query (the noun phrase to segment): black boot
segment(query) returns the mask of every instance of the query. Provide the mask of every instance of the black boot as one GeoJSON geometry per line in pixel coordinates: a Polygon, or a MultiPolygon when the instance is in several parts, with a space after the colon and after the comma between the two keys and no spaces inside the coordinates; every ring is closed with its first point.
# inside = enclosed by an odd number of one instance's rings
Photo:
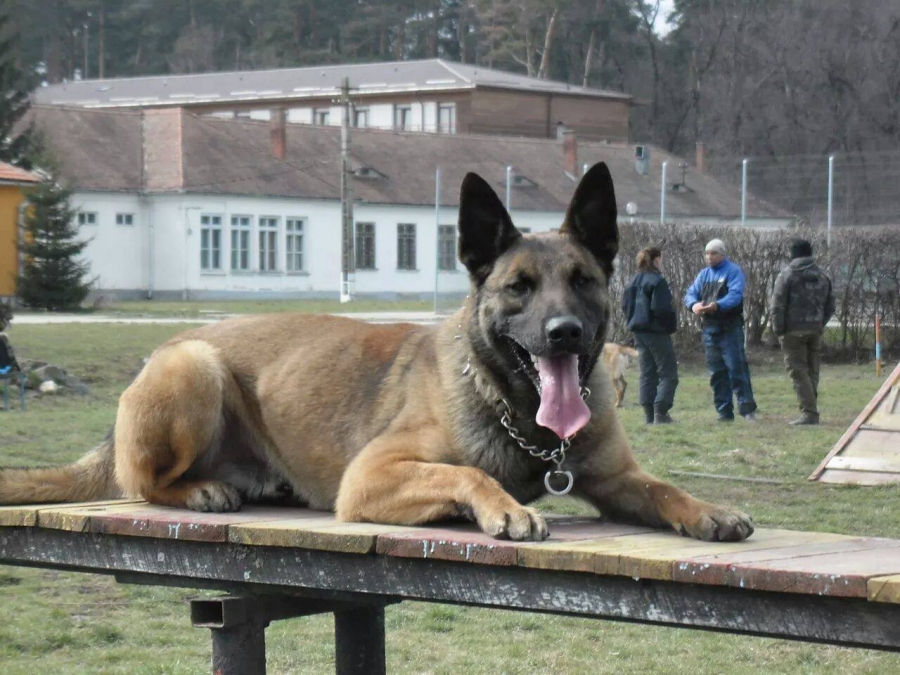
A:
{"type": "Polygon", "coordinates": [[[655,408],[654,424],[669,424],[675,422],[668,413],[668,406],[657,404],[655,408]]]}
{"type": "Polygon", "coordinates": [[[799,418],[790,422],[789,425],[799,426],[812,425],[819,425],[819,413],[803,412],[799,418]]]}
{"type": "Polygon", "coordinates": [[[654,405],[642,405],[645,413],[645,424],[653,424],[655,416],[654,405]]]}

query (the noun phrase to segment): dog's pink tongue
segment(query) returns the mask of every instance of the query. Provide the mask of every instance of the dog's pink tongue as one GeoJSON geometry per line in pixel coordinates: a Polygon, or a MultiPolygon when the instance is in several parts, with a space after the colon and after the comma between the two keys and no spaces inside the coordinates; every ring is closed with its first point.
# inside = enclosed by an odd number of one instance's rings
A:
{"type": "Polygon", "coordinates": [[[586,425],[591,415],[590,411],[581,396],[578,373],[578,355],[566,355],[557,357],[538,357],[537,366],[541,384],[541,402],[536,418],[536,423],[553,431],[561,439],[571,436],[586,425]]]}

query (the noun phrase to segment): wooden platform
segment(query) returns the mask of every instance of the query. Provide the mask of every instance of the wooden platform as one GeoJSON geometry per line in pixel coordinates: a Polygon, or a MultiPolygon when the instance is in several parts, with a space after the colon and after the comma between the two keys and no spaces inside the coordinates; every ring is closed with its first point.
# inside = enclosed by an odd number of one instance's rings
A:
{"type": "Polygon", "coordinates": [[[204,514],[153,506],[140,502],[118,501],[75,505],[0,507],[0,563],[114,574],[122,582],[220,589],[229,592],[315,598],[357,603],[420,600],[617,619],[900,651],[900,540],[772,529],[759,529],[749,540],[738,543],[705,543],[661,531],[578,518],[550,518],[551,539],[537,544],[494,540],[467,523],[436,528],[337,523],[332,514],[301,509],[250,507],[236,514],[204,514]]]}
{"type": "Polygon", "coordinates": [[[871,485],[900,482],[900,363],[879,390],[809,478],[820,482],[871,485]]]}

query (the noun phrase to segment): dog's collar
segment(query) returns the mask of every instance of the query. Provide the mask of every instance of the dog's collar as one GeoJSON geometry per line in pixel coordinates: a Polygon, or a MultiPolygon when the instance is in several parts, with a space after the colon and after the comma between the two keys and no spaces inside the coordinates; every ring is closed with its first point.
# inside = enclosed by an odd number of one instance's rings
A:
{"type": "MultiPolygon", "coordinates": [[[[520,448],[526,451],[533,457],[555,464],[555,468],[548,470],[544,477],[544,484],[548,493],[559,496],[568,495],[574,484],[574,478],[572,472],[564,468],[566,453],[570,447],[575,434],[561,440],[559,447],[543,450],[534,445],[529,444],[512,422],[515,412],[506,398],[492,391],[496,387],[482,379],[477,368],[472,367],[471,362],[468,358],[461,375],[474,377],[476,390],[488,401],[493,401],[501,424],[520,448]],[[552,481],[565,480],[565,485],[560,489],[553,488],[552,481]],[[489,393],[493,396],[484,396],[489,393]]],[[[581,397],[586,400],[590,396],[591,392],[589,388],[581,385],[581,397]]]]}

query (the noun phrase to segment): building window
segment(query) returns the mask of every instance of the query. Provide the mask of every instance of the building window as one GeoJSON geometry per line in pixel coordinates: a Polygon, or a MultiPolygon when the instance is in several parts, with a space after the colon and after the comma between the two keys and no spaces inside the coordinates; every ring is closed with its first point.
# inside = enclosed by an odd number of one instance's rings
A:
{"type": "Polygon", "coordinates": [[[116,224],[124,226],[133,226],[134,222],[134,218],[133,214],[129,213],[116,213],[116,224]]]}
{"type": "Polygon", "coordinates": [[[519,227],[515,228],[521,233],[524,234],[530,234],[533,230],[529,227],[519,227]]]}
{"type": "Polygon", "coordinates": [[[98,221],[98,216],[96,212],[79,212],[77,215],[77,222],[79,226],[90,225],[96,225],[98,221]]]}
{"type": "Polygon", "coordinates": [[[356,266],[357,269],[375,270],[375,223],[356,223],[356,230],[355,244],[356,266]]]}
{"type": "Polygon", "coordinates": [[[354,126],[358,128],[364,128],[368,127],[369,111],[367,108],[355,108],[354,111],[354,126]]]}
{"type": "Polygon", "coordinates": [[[456,270],[457,243],[456,242],[456,225],[439,225],[438,258],[438,269],[444,271],[452,271],[456,270]]]}
{"type": "Polygon", "coordinates": [[[275,271],[278,269],[277,262],[277,249],[278,229],[279,219],[275,217],[259,217],[259,271],[275,271]]]}
{"type": "Polygon", "coordinates": [[[412,108],[409,106],[403,106],[397,105],[394,110],[394,126],[397,131],[410,131],[412,128],[412,108]]]}
{"type": "Polygon", "coordinates": [[[201,225],[200,233],[201,237],[200,256],[201,270],[208,271],[221,269],[221,241],[222,217],[218,215],[213,215],[203,214],[200,219],[201,225]]]}
{"type": "Polygon", "coordinates": [[[249,271],[250,265],[251,218],[247,216],[231,216],[231,269],[238,271],[249,271]]]}
{"type": "Polygon", "coordinates": [[[397,269],[402,270],[416,270],[416,228],[415,224],[398,224],[397,229],[398,256],[397,261],[397,269]]]}
{"type": "Polygon", "coordinates": [[[316,109],[313,113],[313,123],[317,125],[323,125],[321,126],[329,125],[330,109],[316,109]]]}
{"type": "Polygon", "coordinates": [[[288,272],[298,272],[304,270],[303,260],[304,228],[304,220],[297,218],[288,218],[286,221],[286,268],[288,272]]]}
{"type": "Polygon", "coordinates": [[[447,104],[438,104],[438,132],[443,133],[456,134],[455,103],[451,103],[447,104]]]}

